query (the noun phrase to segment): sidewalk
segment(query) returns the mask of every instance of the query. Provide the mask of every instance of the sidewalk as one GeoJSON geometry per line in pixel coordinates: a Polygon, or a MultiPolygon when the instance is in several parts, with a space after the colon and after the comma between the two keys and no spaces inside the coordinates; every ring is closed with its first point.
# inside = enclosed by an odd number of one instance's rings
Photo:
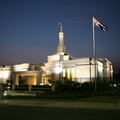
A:
{"type": "Polygon", "coordinates": [[[50,107],[65,108],[74,108],[89,109],[97,109],[112,110],[120,110],[120,100],[119,103],[115,104],[117,103],[101,103],[85,102],[55,102],[49,101],[51,102],[47,101],[32,101],[16,100],[0,100],[0,104],[5,105],[11,105],[26,106],[35,106],[50,107]]]}

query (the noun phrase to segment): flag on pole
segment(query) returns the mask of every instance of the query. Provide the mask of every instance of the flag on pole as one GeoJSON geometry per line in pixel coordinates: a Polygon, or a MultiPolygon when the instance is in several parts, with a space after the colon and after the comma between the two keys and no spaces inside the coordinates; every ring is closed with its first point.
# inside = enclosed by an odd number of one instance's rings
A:
{"type": "Polygon", "coordinates": [[[93,19],[94,25],[98,27],[104,31],[107,31],[108,28],[103,24],[97,20],[93,17],[93,19]]]}

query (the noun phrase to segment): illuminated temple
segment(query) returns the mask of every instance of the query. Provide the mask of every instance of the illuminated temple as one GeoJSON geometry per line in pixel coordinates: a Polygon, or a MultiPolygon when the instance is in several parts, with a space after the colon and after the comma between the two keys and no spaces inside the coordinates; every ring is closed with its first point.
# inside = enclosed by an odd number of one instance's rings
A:
{"type": "MultiPolygon", "coordinates": [[[[62,27],[60,26],[59,38],[59,42],[57,47],[57,51],[51,55],[47,56],[47,62],[43,64],[36,64],[26,63],[15,65],[10,65],[0,66],[0,83],[5,85],[6,81],[13,81],[11,82],[13,86],[18,85],[22,83],[24,85],[44,85],[49,84],[48,79],[55,80],[59,79],[62,82],[66,81],[64,80],[69,80],[81,83],[88,82],[94,82],[95,74],[95,68],[94,59],[89,57],[83,58],[76,58],[72,56],[68,53],[66,52],[66,48],[64,44],[64,32],[62,32],[62,27]]],[[[113,71],[112,64],[108,59],[104,58],[97,58],[96,61],[96,76],[98,81],[108,81],[112,80],[113,75],[113,71]]]]}

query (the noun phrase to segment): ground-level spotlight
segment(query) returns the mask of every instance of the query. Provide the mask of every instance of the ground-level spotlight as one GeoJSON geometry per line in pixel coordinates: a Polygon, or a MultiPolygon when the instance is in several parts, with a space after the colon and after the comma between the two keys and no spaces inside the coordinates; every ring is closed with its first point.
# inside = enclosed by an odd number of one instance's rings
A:
{"type": "Polygon", "coordinates": [[[7,91],[4,91],[4,100],[6,95],[7,95],[7,91]]]}

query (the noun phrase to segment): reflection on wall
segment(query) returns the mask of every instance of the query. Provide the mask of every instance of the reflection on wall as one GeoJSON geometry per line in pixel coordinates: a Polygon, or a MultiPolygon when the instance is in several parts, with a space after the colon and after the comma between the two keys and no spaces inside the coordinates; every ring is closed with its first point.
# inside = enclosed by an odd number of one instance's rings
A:
{"type": "Polygon", "coordinates": [[[14,71],[27,71],[29,68],[30,64],[28,63],[22,63],[24,64],[13,65],[13,67],[14,71]]]}
{"type": "MultiPolygon", "coordinates": [[[[29,67],[30,67],[30,63],[24,63],[22,64],[12,65],[0,66],[0,83],[4,84],[8,83],[5,81],[11,80],[11,79],[12,75],[11,77],[12,72],[23,71],[28,71],[29,67]]],[[[32,84],[33,84],[33,83],[32,82],[32,84]]],[[[34,84],[35,84],[35,83],[34,82],[34,84]]]]}
{"type": "Polygon", "coordinates": [[[11,66],[0,66],[0,83],[2,83],[6,84],[7,82],[6,81],[11,79],[11,66]]]}
{"type": "Polygon", "coordinates": [[[36,76],[38,75],[34,74],[18,74],[14,77],[16,77],[15,80],[15,85],[36,85],[37,81],[36,76]]]}

